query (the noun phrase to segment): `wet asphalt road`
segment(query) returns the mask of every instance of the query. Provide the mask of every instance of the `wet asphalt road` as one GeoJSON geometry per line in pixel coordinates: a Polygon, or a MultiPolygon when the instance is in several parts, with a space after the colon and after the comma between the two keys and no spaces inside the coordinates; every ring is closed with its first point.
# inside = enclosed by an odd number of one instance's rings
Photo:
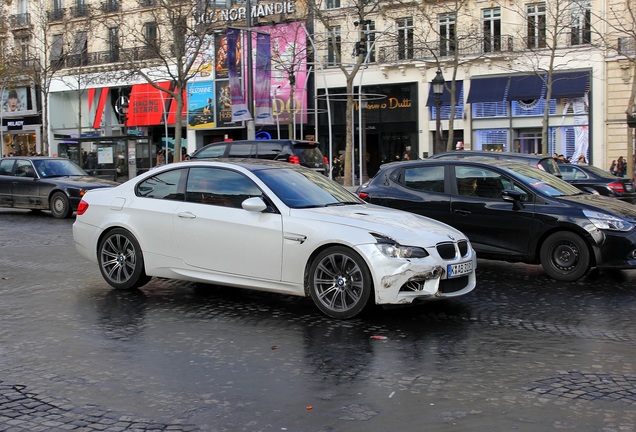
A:
{"type": "Polygon", "coordinates": [[[479,260],[477,290],[460,299],[405,308],[381,309],[356,320],[335,321],[322,316],[308,299],[154,279],[140,292],[119,292],[109,288],[93,265],[76,255],[71,236],[72,220],[55,220],[47,214],[0,209],[0,431],[130,431],[400,431],[636,431],[636,271],[593,272],[578,283],[562,284],[546,278],[539,267],[479,260]]]}

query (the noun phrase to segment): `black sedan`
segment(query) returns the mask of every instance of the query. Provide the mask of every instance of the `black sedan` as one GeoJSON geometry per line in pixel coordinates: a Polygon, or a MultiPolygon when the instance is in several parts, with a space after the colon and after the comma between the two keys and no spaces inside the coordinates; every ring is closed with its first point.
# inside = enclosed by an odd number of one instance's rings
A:
{"type": "Polygon", "coordinates": [[[68,159],[48,157],[9,157],[0,159],[0,207],[7,207],[37,210],[50,210],[53,216],[57,218],[67,218],[73,214],[85,192],[90,189],[115,186],[119,183],[92,177],[81,168],[68,159]]]}
{"type": "Polygon", "coordinates": [[[586,193],[550,174],[529,166],[506,161],[497,161],[496,165],[472,160],[431,159],[420,161],[399,162],[383,165],[375,177],[358,189],[357,194],[366,201],[423,215],[445,222],[466,234],[480,258],[541,264],[550,277],[563,281],[574,281],[585,275],[591,267],[623,269],[636,267],[636,207],[609,197],[586,193]]]}
{"type": "Polygon", "coordinates": [[[614,176],[608,172],[596,167],[588,165],[570,164],[559,164],[560,171],[564,180],[572,184],[582,190],[616,198],[620,200],[634,204],[636,201],[636,193],[634,189],[634,184],[632,178],[622,178],[614,176]]]}

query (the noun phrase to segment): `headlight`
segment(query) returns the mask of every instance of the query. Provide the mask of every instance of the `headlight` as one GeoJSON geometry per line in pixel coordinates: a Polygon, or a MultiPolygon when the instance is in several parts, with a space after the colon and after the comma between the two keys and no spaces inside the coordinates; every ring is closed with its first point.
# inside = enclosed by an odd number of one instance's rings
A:
{"type": "Polygon", "coordinates": [[[611,215],[599,212],[591,211],[587,210],[583,210],[584,215],[593,223],[596,228],[601,229],[616,231],[630,231],[635,226],[624,219],[611,215]]]}
{"type": "Polygon", "coordinates": [[[399,258],[403,259],[412,258],[424,258],[430,255],[428,253],[424,248],[411,246],[403,246],[399,244],[392,239],[382,235],[371,233],[377,240],[376,246],[386,257],[393,258],[399,258]]]}

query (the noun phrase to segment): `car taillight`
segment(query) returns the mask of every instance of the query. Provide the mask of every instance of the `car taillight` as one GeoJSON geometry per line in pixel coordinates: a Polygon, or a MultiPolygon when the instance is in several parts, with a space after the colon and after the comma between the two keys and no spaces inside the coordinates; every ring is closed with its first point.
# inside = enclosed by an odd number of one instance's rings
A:
{"type": "Polygon", "coordinates": [[[89,206],[89,205],[86,201],[82,200],[81,200],[79,204],[78,203],[77,214],[78,216],[84,214],[88,208],[89,206]]]}
{"type": "Polygon", "coordinates": [[[611,190],[617,193],[625,193],[625,189],[623,184],[619,182],[612,182],[607,185],[611,190]]]}
{"type": "Polygon", "coordinates": [[[298,156],[290,156],[289,159],[289,163],[294,164],[300,164],[300,161],[298,156]]]}
{"type": "Polygon", "coordinates": [[[359,192],[358,195],[358,197],[364,200],[366,200],[367,197],[368,199],[369,194],[365,192],[359,192]]]}
{"type": "Polygon", "coordinates": [[[326,156],[323,156],[324,163],[327,165],[329,165],[329,161],[326,156]]]}

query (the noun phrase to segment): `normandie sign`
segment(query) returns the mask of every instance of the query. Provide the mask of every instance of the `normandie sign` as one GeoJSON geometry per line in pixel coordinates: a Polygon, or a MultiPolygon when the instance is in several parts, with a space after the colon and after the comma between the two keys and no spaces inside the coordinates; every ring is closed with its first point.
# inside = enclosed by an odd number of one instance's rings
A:
{"type": "MultiPolygon", "coordinates": [[[[289,1],[283,2],[262,3],[251,6],[251,18],[260,18],[268,16],[278,15],[282,14],[286,15],[295,13],[295,1],[289,1]]],[[[244,20],[246,17],[247,7],[237,7],[237,8],[217,10],[213,11],[211,18],[212,22],[217,22],[222,21],[229,22],[233,21],[244,20]]]]}

